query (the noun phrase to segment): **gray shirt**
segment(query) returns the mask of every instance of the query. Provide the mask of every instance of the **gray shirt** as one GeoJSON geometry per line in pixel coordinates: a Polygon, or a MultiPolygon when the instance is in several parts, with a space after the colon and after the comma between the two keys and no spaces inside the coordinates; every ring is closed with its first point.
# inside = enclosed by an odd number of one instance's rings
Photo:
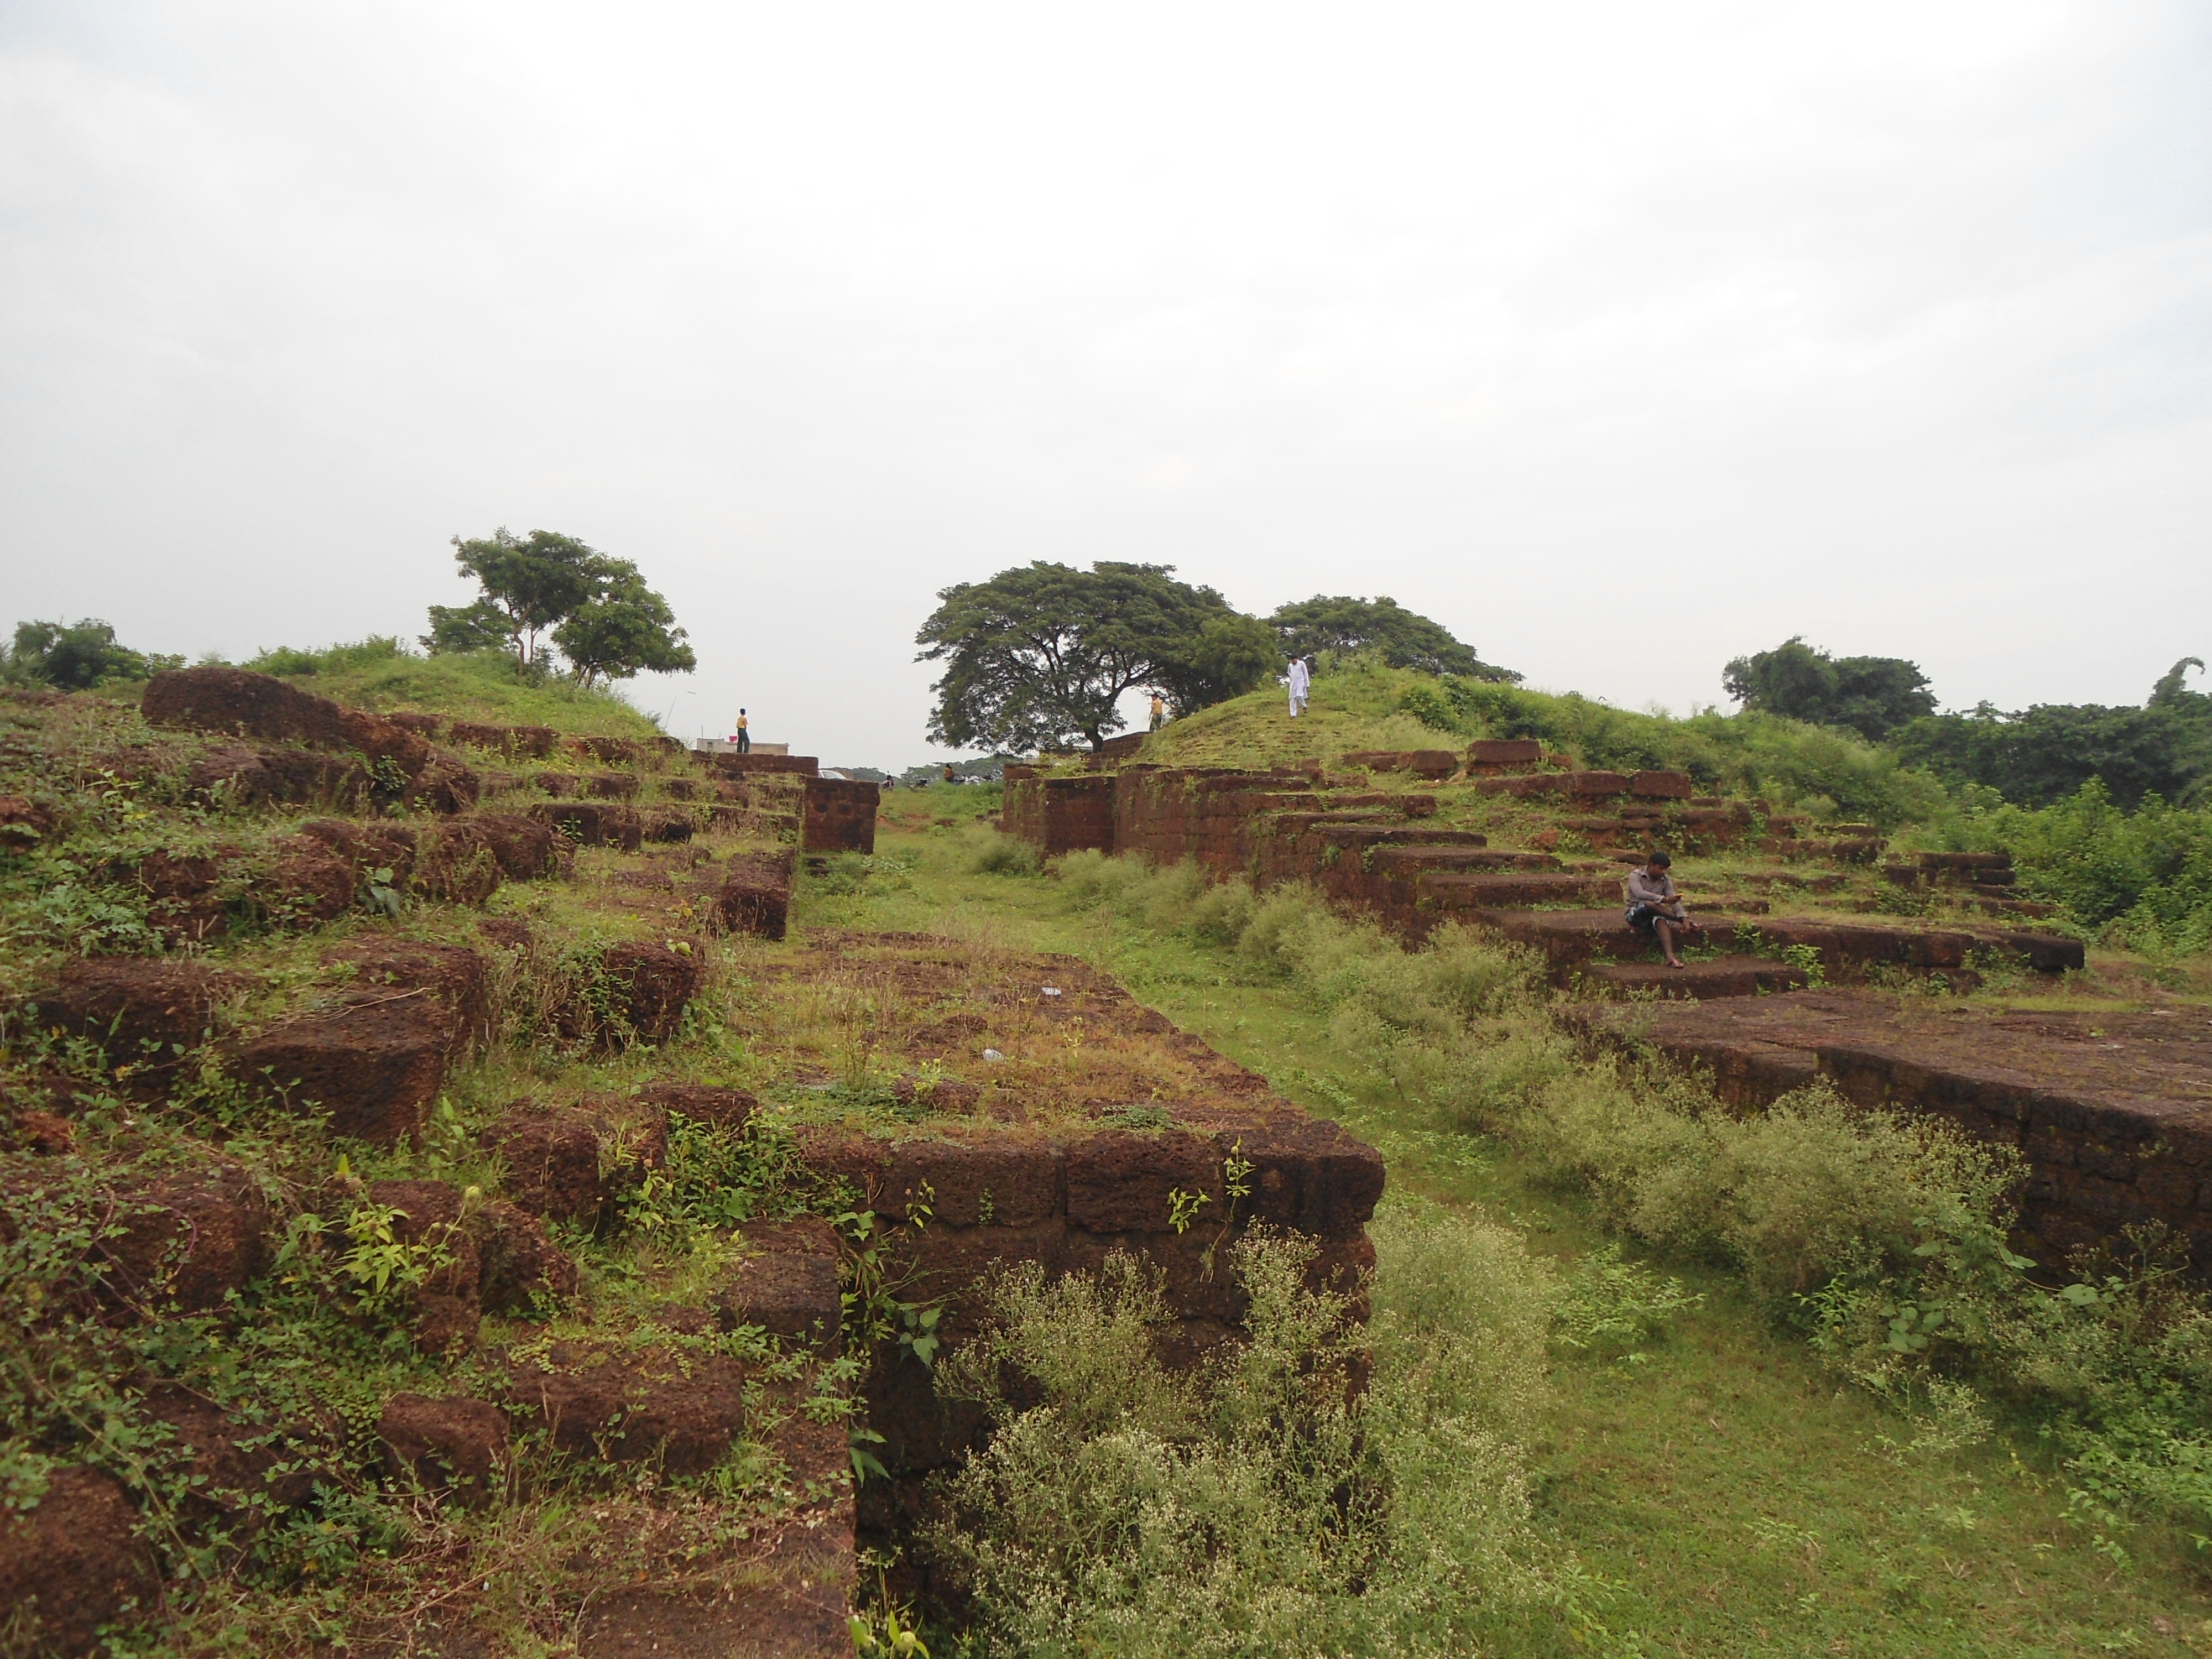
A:
{"type": "Polygon", "coordinates": [[[1626,877],[1627,902],[1632,905],[1641,904],[1657,909],[1668,909],[1677,902],[1677,890],[1670,874],[1662,873],[1654,879],[1644,866],[1633,866],[1626,877]]]}

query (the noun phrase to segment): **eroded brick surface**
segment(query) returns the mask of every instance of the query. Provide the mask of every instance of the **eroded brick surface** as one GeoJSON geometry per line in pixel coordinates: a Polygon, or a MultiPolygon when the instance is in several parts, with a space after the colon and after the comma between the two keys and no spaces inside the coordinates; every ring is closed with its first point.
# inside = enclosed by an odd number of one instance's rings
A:
{"type": "Polygon", "coordinates": [[[872,781],[809,776],[805,782],[801,846],[809,851],[842,851],[873,854],[879,787],[872,781]]]}

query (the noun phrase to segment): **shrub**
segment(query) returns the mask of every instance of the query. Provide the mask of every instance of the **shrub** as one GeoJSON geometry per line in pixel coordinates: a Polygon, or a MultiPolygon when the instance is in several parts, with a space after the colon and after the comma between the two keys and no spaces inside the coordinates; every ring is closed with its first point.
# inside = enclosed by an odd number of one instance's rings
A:
{"type": "MultiPolygon", "coordinates": [[[[1402,1102],[1510,1142],[1540,1178],[1583,1195],[1604,1223],[1656,1248],[1732,1267],[1775,1320],[1802,1331],[1838,1370],[1917,1419],[1917,1445],[1951,1443],[1981,1431],[1987,1395],[2026,1413],[2063,1449],[2083,1504],[2183,1510],[2212,1532],[2212,1299],[2191,1285],[2171,1243],[2145,1233],[2118,1255],[2080,1261],[2061,1289],[2039,1287],[2008,1246],[2019,1156],[1933,1120],[1856,1108],[1823,1084],[1745,1117],[1723,1109],[1700,1079],[1663,1066],[1594,1060],[1548,1018],[1540,962],[1474,929],[1448,928],[1412,953],[1370,924],[1335,915],[1311,890],[1291,885],[1258,894],[1229,882],[1200,934],[1187,908],[1158,913],[1151,898],[1191,878],[1091,854],[1066,861],[1071,890],[1158,926],[1216,938],[1250,969],[1291,981],[1322,1017],[1338,1050],[1377,1074],[1402,1102]]],[[[2199,854],[2187,814],[2129,819],[2089,793],[2070,812],[2039,817],[2054,869],[2073,856],[2085,884],[2117,868],[2115,897],[2152,902],[2130,871],[2170,870],[2166,891],[2187,894],[2199,854]]],[[[1430,1346],[1441,1368],[1456,1364],[1434,1319],[1401,1344],[1394,1321],[1451,1277],[1486,1278],[1474,1265],[1430,1272],[1434,1252],[1392,1237],[1403,1221],[1387,1209],[1374,1224],[1379,1249],[1407,1273],[1376,1285],[1377,1376],[1430,1346]]],[[[1560,1340],[1588,1342],[1676,1296],[1614,1265],[1559,1296],[1560,1340]]],[[[1513,1359],[1494,1352],[1474,1360],[1493,1366],[1492,1401],[1515,1398],[1513,1359]]],[[[1468,1316],[1493,1331],[1512,1323],[1494,1310],[1468,1316]]],[[[2003,808],[1996,822],[2016,825],[2025,815],[2003,808]]]]}
{"type": "Polygon", "coordinates": [[[984,1406],[995,1425],[989,1444],[943,1483],[931,1547],[975,1598],[976,1650],[986,1654],[1301,1655],[1463,1653],[1485,1620],[1558,1600],[1559,1580],[1536,1545],[1521,1434],[1541,1411],[1541,1344],[1549,1316],[1549,1281],[1501,1231],[1426,1209],[1398,1211],[1381,1226],[1373,1377],[1364,1394],[1352,1389],[1362,1342],[1344,1295],[1307,1287],[1314,1243],[1255,1231],[1233,1249],[1231,1266],[1250,1299],[1247,1342],[1227,1349],[1198,1377],[1175,1377],[1159,1367],[1151,1338],[1168,1317],[1158,1283],[1129,1257],[1113,1258],[1102,1273],[1051,1282],[1031,1263],[987,1284],[985,1331],[940,1372],[940,1388],[984,1406]]]}
{"type": "Polygon", "coordinates": [[[1425,726],[1448,734],[1457,734],[1462,729],[1461,719],[1447,695],[1437,686],[1417,683],[1406,690],[1401,696],[1398,705],[1400,711],[1412,716],[1425,726]]]}
{"type": "Polygon", "coordinates": [[[976,873],[1027,876],[1037,873],[1042,864],[1035,848],[1024,841],[987,829],[975,837],[969,862],[970,870],[976,873]]]}
{"type": "Polygon", "coordinates": [[[2131,814],[2115,805],[2101,783],[2092,781],[2072,797],[2038,811],[2006,807],[1987,816],[1987,833],[2010,850],[2022,872],[2024,891],[2062,903],[2076,921],[2091,927],[2111,923],[2120,940],[2154,950],[2212,950],[2212,811],[2178,809],[2153,795],[2131,814]]]}
{"type": "Polygon", "coordinates": [[[397,636],[372,635],[356,642],[336,645],[315,651],[305,651],[283,647],[264,650],[242,665],[250,671],[275,676],[300,677],[362,669],[416,657],[397,636]]]}

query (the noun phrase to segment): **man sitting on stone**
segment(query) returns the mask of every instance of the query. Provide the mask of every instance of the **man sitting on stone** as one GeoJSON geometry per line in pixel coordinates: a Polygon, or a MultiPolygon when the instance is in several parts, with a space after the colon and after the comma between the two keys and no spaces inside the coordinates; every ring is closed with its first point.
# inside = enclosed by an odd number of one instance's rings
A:
{"type": "Polygon", "coordinates": [[[1654,850],[1643,866],[1632,868],[1627,875],[1626,921],[1632,930],[1656,938],[1669,968],[1680,969],[1685,965],[1676,953],[1676,940],[1703,931],[1698,925],[1682,911],[1677,890],[1669,873],[1671,856],[1663,850],[1654,850]]]}

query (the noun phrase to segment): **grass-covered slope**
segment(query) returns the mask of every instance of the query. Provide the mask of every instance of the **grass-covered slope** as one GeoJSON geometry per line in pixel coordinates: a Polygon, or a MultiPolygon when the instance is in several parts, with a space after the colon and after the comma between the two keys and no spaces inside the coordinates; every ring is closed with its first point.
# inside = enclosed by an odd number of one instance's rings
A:
{"type": "Polygon", "coordinates": [[[511,659],[499,652],[424,656],[412,652],[393,637],[374,636],[364,641],[312,652],[282,647],[263,653],[245,666],[293,681],[312,693],[380,713],[420,712],[483,723],[544,726],[568,733],[644,738],[659,732],[659,723],[609,690],[585,690],[556,676],[532,682],[520,677],[511,659]]]}
{"type": "Polygon", "coordinates": [[[1755,799],[1821,820],[1848,819],[1875,824],[1897,850],[2009,852],[2021,874],[2020,896],[2059,905],[2062,918],[2087,936],[2168,964],[2212,956],[2212,809],[2172,805],[2153,796],[2126,811],[2094,779],[2075,794],[2039,809],[2008,803],[1996,791],[1968,783],[1953,790],[1887,746],[1870,744],[1848,731],[1754,713],[1703,712],[1685,719],[1625,710],[1574,694],[1558,695],[1372,665],[1357,661],[1333,665],[1315,681],[1308,713],[1293,721],[1279,690],[1255,692],[1172,722],[1145,743],[1143,760],[1169,765],[1261,766],[1317,757],[1333,764],[1347,750],[1457,747],[1475,738],[1536,738],[1582,766],[1610,769],[1671,769],[1688,772],[1705,793],[1755,799]]]}
{"type": "Polygon", "coordinates": [[[1887,827],[1940,817],[1948,807],[1942,785],[1848,732],[1753,714],[1703,713],[1686,719],[1626,711],[1577,695],[1559,695],[1374,665],[1355,659],[1332,666],[1314,681],[1310,709],[1293,722],[1282,692],[1271,689],[1219,704],[1171,723],[1146,743],[1143,758],[1174,765],[1262,765],[1316,756],[1329,761],[1350,750],[1455,747],[1474,738],[1536,738],[1585,766],[1629,770],[1661,768],[1684,770],[1713,792],[1757,796],[1818,816],[1860,817],[1887,827]]]}

